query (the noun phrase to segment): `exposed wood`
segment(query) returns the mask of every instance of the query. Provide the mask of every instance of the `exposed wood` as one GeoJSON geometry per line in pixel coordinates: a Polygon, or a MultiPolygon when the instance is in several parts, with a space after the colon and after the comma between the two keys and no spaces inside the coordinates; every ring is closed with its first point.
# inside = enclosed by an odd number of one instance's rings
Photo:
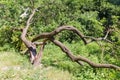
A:
{"type": "Polygon", "coordinates": [[[46,41],[49,39],[45,39],[42,43],[40,42],[41,43],[38,42],[35,44],[40,45],[40,49],[39,52],[36,57],[33,63],[34,66],[39,66],[37,65],[41,64],[41,61],[43,53],[44,48],[46,44],[46,41]]]}
{"type": "Polygon", "coordinates": [[[87,43],[87,41],[84,37],[84,36],[79,30],[72,26],[61,26],[57,28],[51,32],[47,33],[44,33],[40,34],[33,39],[32,41],[34,41],[44,38],[50,38],[56,35],[64,30],[67,30],[72,31],[78,35],[84,42],[86,45],[87,43]]]}
{"type": "Polygon", "coordinates": [[[83,41],[86,45],[87,44],[94,41],[103,41],[101,40],[106,41],[112,43],[111,41],[107,39],[107,37],[109,33],[109,30],[107,33],[105,36],[105,37],[96,38],[91,36],[86,36],[81,33],[78,29],[72,26],[61,26],[57,28],[51,32],[48,32],[37,35],[35,38],[34,37],[32,41],[34,41],[45,38],[49,38],[52,37],[65,30],[72,31],[78,35],[83,41]],[[87,38],[91,39],[89,42],[87,39],[87,38]]]}
{"type": "Polygon", "coordinates": [[[85,44],[89,44],[88,43],[86,38],[89,38],[93,41],[97,41],[106,40],[108,33],[106,34],[104,38],[97,38],[84,36],[82,33],[75,28],[71,26],[63,26],[59,27],[51,32],[47,33],[44,33],[40,34],[33,39],[32,41],[36,41],[37,40],[46,38],[53,42],[54,44],[61,48],[62,51],[66,53],[66,54],[71,60],[76,62],[81,65],[82,64],[81,61],[88,63],[89,65],[95,68],[110,68],[120,70],[120,67],[112,64],[97,64],[91,61],[87,58],[80,56],[79,57],[74,55],[73,54],[70,50],[59,41],[54,39],[54,36],[61,32],[61,31],[66,30],[72,31],[78,35],[83,41],[85,44]]]}
{"type": "Polygon", "coordinates": [[[97,64],[93,62],[88,59],[81,56],[77,56],[73,55],[73,53],[65,46],[59,41],[54,39],[55,35],[56,35],[64,30],[68,30],[73,32],[77,34],[82,40],[85,43],[83,44],[87,44],[89,43],[93,41],[99,41],[103,40],[108,41],[107,38],[107,37],[109,33],[109,30],[106,34],[105,37],[101,38],[96,38],[88,36],[83,35],[79,30],[72,26],[61,26],[57,28],[51,32],[44,33],[40,34],[37,36],[31,41],[26,38],[27,31],[29,27],[32,20],[32,16],[33,17],[35,13],[35,8],[32,12],[32,13],[28,19],[26,25],[26,27],[22,29],[21,39],[24,43],[28,49],[30,53],[31,57],[31,63],[36,66],[37,65],[41,62],[40,58],[41,59],[45,44],[47,40],[49,40],[59,47],[60,47],[63,52],[66,53],[66,54],[71,60],[76,62],[81,65],[84,65],[80,62],[82,61],[83,62],[89,63],[88,64],[91,66],[95,68],[111,68],[115,69],[120,70],[120,67],[115,65],[109,64],[97,64]],[[40,44],[41,45],[39,53],[37,54],[36,48],[37,47],[35,46],[40,44]],[[45,39],[42,43],[34,42],[40,39],[45,39]],[[89,42],[88,43],[87,38],[91,39],[91,41],[89,42]]]}
{"type": "Polygon", "coordinates": [[[45,44],[43,44],[40,46],[40,50],[33,63],[34,66],[38,66],[41,62],[41,59],[42,57],[45,44]]]}
{"type": "Polygon", "coordinates": [[[24,43],[28,49],[30,53],[30,59],[31,63],[33,63],[36,57],[37,52],[36,49],[36,44],[32,43],[31,41],[26,38],[27,31],[31,23],[32,19],[32,17],[33,17],[35,13],[35,8],[32,12],[32,13],[29,17],[27,21],[26,26],[27,27],[23,28],[21,36],[21,39],[24,43]]]}
{"type": "Polygon", "coordinates": [[[77,62],[78,63],[80,61],[86,62],[87,63],[91,66],[95,68],[111,68],[115,69],[120,70],[120,67],[116,66],[117,65],[107,64],[97,64],[91,61],[87,58],[81,56],[77,56],[73,55],[73,53],[65,46],[59,41],[52,38],[51,41],[56,45],[60,47],[63,52],[65,52],[68,57],[73,61],[77,62]]]}

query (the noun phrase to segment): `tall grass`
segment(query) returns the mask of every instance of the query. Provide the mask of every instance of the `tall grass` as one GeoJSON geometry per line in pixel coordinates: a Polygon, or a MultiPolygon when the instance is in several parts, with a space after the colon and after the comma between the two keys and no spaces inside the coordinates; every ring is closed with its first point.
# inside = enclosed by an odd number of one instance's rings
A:
{"type": "Polygon", "coordinates": [[[72,80],[72,76],[73,78],[72,74],[71,74],[67,71],[60,70],[53,67],[39,67],[39,66],[35,68],[30,64],[28,59],[26,58],[28,57],[22,56],[20,54],[13,52],[0,52],[0,80],[72,80]]]}
{"type": "MultiPolygon", "coordinates": [[[[41,67],[39,66],[35,68],[29,63],[29,59],[24,54],[24,56],[19,53],[13,51],[11,52],[0,52],[0,80],[119,80],[120,76],[120,72],[114,70],[106,69],[95,69],[91,68],[88,64],[84,63],[84,66],[81,66],[76,63],[72,62],[66,55],[66,54],[62,52],[60,48],[50,43],[45,46],[45,49],[43,53],[42,62],[43,66],[41,67]]],[[[98,63],[100,62],[99,56],[101,55],[101,51],[99,47],[99,46],[96,45],[96,43],[92,43],[86,46],[81,42],[77,42],[79,43],[75,43],[67,44],[69,43],[64,43],[73,53],[73,54],[77,56],[77,55],[81,55],[88,58],[92,61],[98,63]]],[[[107,57],[108,61],[112,61],[111,60],[111,59],[109,60],[110,56],[107,57]]],[[[106,60],[105,62],[107,62],[106,60]]]]}

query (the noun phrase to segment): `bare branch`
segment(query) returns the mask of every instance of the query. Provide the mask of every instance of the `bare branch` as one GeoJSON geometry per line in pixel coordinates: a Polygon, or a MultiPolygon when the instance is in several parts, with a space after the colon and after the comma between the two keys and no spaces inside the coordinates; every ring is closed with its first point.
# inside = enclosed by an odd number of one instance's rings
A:
{"type": "Polygon", "coordinates": [[[110,31],[110,29],[108,29],[104,38],[103,37],[104,41],[107,37],[110,31]]]}
{"type": "Polygon", "coordinates": [[[27,21],[27,23],[26,27],[29,27],[30,24],[33,16],[34,16],[36,10],[35,8],[32,12],[32,13],[27,21]]]}
{"type": "Polygon", "coordinates": [[[36,66],[40,64],[41,62],[41,60],[43,53],[44,48],[47,40],[45,39],[41,45],[40,43],[41,47],[40,45],[40,50],[34,61],[33,65],[36,66]]]}
{"type": "Polygon", "coordinates": [[[27,47],[30,47],[31,45],[31,41],[27,40],[26,37],[27,31],[30,25],[31,20],[35,13],[35,8],[32,12],[32,13],[29,17],[27,21],[26,26],[23,30],[22,35],[21,33],[21,38],[23,42],[24,42],[27,47]]]}
{"type": "Polygon", "coordinates": [[[72,26],[62,26],[57,28],[53,31],[48,33],[44,33],[40,34],[33,39],[32,41],[34,41],[44,38],[48,38],[52,37],[56,35],[64,30],[67,30],[72,31],[78,35],[83,41],[86,45],[87,43],[86,39],[85,39],[83,34],[78,30],[74,27],[72,26]]]}
{"type": "Polygon", "coordinates": [[[43,45],[45,43],[41,42],[32,42],[36,45],[43,45]]]}
{"type": "Polygon", "coordinates": [[[90,36],[86,36],[82,34],[79,30],[72,26],[61,26],[57,28],[54,30],[54,31],[40,34],[34,38],[33,38],[32,42],[43,38],[49,38],[56,35],[64,30],[67,30],[72,31],[78,35],[83,41],[85,44],[92,43],[90,42],[97,41],[102,41],[102,40],[107,42],[112,43],[111,41],[107,39],[107,37],[110,31],[107,32],[105,36],[106,37],[101,38],[103,37],[97,38],[90,36]],[[87,38],[92,39],[89,41],[87,41],[87,38]]]}
{"type": "Polygon", "coordinates": [[[120,70],[120,67],[115,65],[109,64],[97,64],[93,62],[88,59],[81,56],[77,57],[73,55],[71,51],[59,41],[52,38],[51,41],[56,45],[61,48],[62,51],[65,52],[68,57],[73,61],[77,62],[79,65],[79,61],[82,61],[87,63],[91,66],[95,68],[111,68],[115,69],[120,70]]]}
{"type": "Polygon", "coordinates": [[[48,33],[44,33],[40,34],[31,41],[33,41],[40,40],[38,39],[46,38],[53,42],[54,44],[60,47],[63,52],[65,52],[68,57],[73,61],[77,62],[78,64],[82,64],[81,61],[88,63],[89,65],[95,68],[111,68],[115,69],[120,70],[120,67],[116,66],[117,65],[107,64],[97,64],[93,62],[88,59],[81,56],[77,57],[74,55],[73,54],[70,50],[59,41],[54,39],[53,37],[62,31],[65,30],[73,31],[75,33],[82,39],[85,44],[88,44],[87,40],[84,38],[89,38],[93,41],[107,40],[106,39],[108,34],[108,32],[104,38],[97,38],[86,36],[85,36],[79,31],[75,28],[71,26],[62,26],[60,27],[59,27],[53,31],[48,33]]]}
{"type": "Polygon", "coordinates": [[[95,41],[104,41],[108,42],[112,44],[114,42],[112,42],[104,37],[105,38],[99,37],[101,38],[97,38],[90,36],[84,36],[84,38],[88,38],[92,40],[88,41],[87,40],[87,44],[92,42],[95,41]]]}
{"type": "Polygon", "coordinates": [[[36,44],[32,43],[31,41],[26,38],[27,31],[31,23],[33,17],[35,13],[35,10],[37,9],[34,9],[28,19],[26,23],[26,24],[25,28],[23,28],[21,36],[21,39],[24,43],[28,49],[28,50],[30,54],[30,59],[31,63],[33,63],[35,59],[37,53],[36,48],[36,44]]]}
{"type": "Polygon", "coordinates": [[[30,8],[26,8],[25,10],[24,8],[24,13],[21,14],[20,17],[23,18],[27,17],[28,13],[27,13],[29,9],[30,8]]]}
{"type": "Polygon", "coordinates": [[[75,57],[75,61],[79,61],[79,60],[83,61],[87,63],[94,68],[110,68],[120,70],[120,67],[112,64],[97,64],[93,62],[88,59],[81,56],[77,57],[75,57]]]}

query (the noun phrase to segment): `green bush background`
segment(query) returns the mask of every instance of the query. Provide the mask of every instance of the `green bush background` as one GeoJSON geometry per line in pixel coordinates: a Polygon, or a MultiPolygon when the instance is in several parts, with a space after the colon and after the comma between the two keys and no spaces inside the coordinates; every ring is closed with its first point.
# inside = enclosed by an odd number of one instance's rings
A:
{"type": "MultiPolygon", "coordinates": [[[[106,38],[113,42],[113,44],[112,44],[102,41],[99,42],[100,46],[95,42],[93,42],[87,45],[84,45],[80,38],[75,34],[73,32],[65,31],[64,31],[56,36],[56,38],[65,44],[76,56],[79,55],[83,56],[88,58],[96,63],[111,63],[120,66],[120,12],[120,1],[118,0],[1,0],[0,3],[0,52],[1,56],[0,58],[2,62],[11,60],[10,65],[18,65],[26,69],[26,74],[23,74],[22,71],[16,71],[13,69],[11,69],[6,72],[0,72],[1,76],[0,77],[3,80],[9,79],[13,80],[14,79],[15,80],[17,76],[18,76],[22,77],[17,79],[34,80],[32,79],[36,80],[40,79],[39,75],[43,75],[42,76],[41,80],[48,80],[50,79],[44,77],[44,73],[39,73],[40,69],[36,70],[31,70],[30,64],[27,60],[28,56],[22,57],[24,56],[20,56],[20,51],[24,51],[26,49],[21,40],[20,41],[20,36],[21,32],[17,31],[14,31],[13,28],[21,28],[25,27],[26,22],[29,16],[28,16],[22,19],[20,16],[24,11],[23,7],[24,8],[28,8],[29,7],[28,15],[30,15],[32,9],[39,7],[34,17],[27,36],[30,40],[36,36],[38,34],[45,32],[49,32],[62,25],[71,25],[75,27],[85,35],[89,36],[100,37],[104,37],[106,32],[107,28],[114,30],[113,32],[109,33],[108,37],[106,38]],[[15,57],[17,61],[14,64],[14,58],[12,62],[12,59],[15,57]],[[6,55],[12,56],[12,58],[10,58],[6,55]],[[16,73],[20,73],[19,75],[15,75],[13,74],[18,74],[16,73]],[[10,51],[12,52],[8,53],[6,53],[10,51]],[[6,57],[7,58],[2,58],[2,57],[6,57]]],[[[45,47],[44,54],[42,61],[43,65],[46,67],[50,66],[54,67],[53,71],[56,70],[55,74],[58,72],[62,73],[61,71],[65,72],[67,76],[63,79],[67,80],[67,77],[71,76],[70,80],[119,80],[120,76],[119,77],[120,73],[118,71],[107,69],[95,69],[91,68],[88,64],[84,64],[84,66],[81,66],[73,62],[71,62],[69,58],[56,46],[50,42],[49,41],[45,47]]],[[[4,66],[8,64],[4,64],[0,63],[0,64],[4,66]]],[[[51,73],[52,75],[52,71],[47,71],[51,73]]]]}

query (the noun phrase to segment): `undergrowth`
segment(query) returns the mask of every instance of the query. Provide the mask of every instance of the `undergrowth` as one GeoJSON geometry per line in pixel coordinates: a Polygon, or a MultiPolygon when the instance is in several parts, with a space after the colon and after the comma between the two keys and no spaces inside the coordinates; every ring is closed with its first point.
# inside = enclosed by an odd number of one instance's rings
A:
{"type": "MultiPolygon", "coordinates": [[[[24,55],[20,55],[20,53],[14,51],[8,52],[0,52],[0,80],[119,80],[120,76],[120,72],[110,69],[101,69],[99,68],[95,69],[89,66],[88,64],[84,63],[84,66],[78,65],[77,63],[73,62],[67,57],[65,53],[62,52],[60,48],[56,46],[51,43],[50,43],[46,45],[43,53],[42,64],[43,64],[42,67],[40,66],[34,68],[29,62],[29,61],[28,57],[24,55]]],[[[75,56],[80,55],[88,58],[92,61],[96,63],[98,63],[102,61],[104,63],[111,63],[115,64],[116,61],[113,57],[112,60],[113,61],[109,60],[110,58],[111,60],[110,55],[108,59],[108,56],[109,54],[105,55],[101,55],[101,51],[99,45],[98,47],[96,43],[92,43],[86,46],[81,42],[77,42],[79,43],[75,43],[67,44],[69,43],[64,43],[73,53],[75,56]],[[107,62],[106,59],[107,59],[112,62],[107,62]],[[101,60],[101,56],[105,58],[101,60]]]]}

